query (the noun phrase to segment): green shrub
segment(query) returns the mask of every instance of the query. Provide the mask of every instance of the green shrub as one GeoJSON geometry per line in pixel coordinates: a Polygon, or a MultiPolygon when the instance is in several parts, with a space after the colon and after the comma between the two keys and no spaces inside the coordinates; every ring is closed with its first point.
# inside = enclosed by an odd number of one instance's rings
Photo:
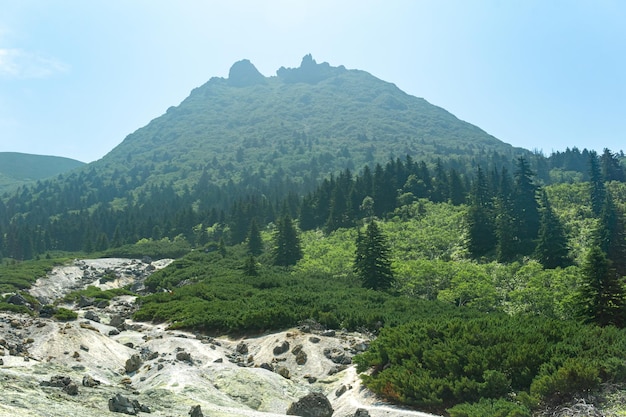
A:
{"type": "Polygon", "coordinates": [[[79,315],[75,312],[71,310],[64,308],[60,307],[62,308],[58,308],[56,312],[54,313],[53,317],[60,321],[72,321],[77,319],[79,315]]]}
{"type": "Polygon", "coordinates": [[[469,404],[469,403],[460,404],[447,410],[449,413],[450,417],[530,417],[531,413],[529,409],[524,406],[502,399],[493,399],[483,398],[477,402],[469,404]]]}

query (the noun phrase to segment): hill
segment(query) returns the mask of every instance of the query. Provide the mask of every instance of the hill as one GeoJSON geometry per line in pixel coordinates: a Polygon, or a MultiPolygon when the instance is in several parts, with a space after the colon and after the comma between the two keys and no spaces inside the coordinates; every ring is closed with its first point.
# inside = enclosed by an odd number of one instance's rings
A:
{"type": "Polygon", "coordinates": [[[13,189],[20,185],[24,185],[35,181],[53,177],[59,174],[67,172],[86,164],[79,161],[63,157],[49,156],[19,153],[15,152],[0,152],[0,194],[13,189]]]}

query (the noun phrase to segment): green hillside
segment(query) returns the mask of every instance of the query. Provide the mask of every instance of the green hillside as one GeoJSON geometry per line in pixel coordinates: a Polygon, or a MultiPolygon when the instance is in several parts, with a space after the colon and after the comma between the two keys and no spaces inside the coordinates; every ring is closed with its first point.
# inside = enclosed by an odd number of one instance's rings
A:
{"type": "Polygon", "coordinates": [[[0,194],[15,188],[20,185],[28,184],[35,181],[53,177],[59,174],[67,172],[86,164],[69,158],[28,154],[13,152],[0,152],[0,194]]]}

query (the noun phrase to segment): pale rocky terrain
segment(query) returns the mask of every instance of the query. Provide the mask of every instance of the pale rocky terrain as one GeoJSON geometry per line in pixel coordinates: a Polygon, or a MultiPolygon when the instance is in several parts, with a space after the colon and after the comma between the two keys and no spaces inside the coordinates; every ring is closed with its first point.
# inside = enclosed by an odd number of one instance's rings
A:
{"type": "MultiPolygon", "coordinates": [[[[135,297],[125,296],[114,299],[108,306],[95,305],[86,299],[64,307],[75,310],[80,315],[76,321],[62,322],[49,318],[0,313],[0,416],[24,417],[41,416],[88,416],[123,415],[109,411],[109,401],[119,394],[143,407],[136,413],[158,416],[189,416],[193,406],[199,406],[204,416],[284,416],[291,404],[312,392],[321,393],[329,400],[336,416],[398,417],[403,416],[427,417],[432,415],[398,408],[383,402],[362,386],[351,361],[353,355],[367,348],[370,341],[369,335],[319,329],[313,324],[281,332],[234,339],[226,337],[215,338],[187,332],[167,330],[167,324],[134,323],[130,318],[135,297]]],[[[39,279],[30,292],[44,304],[55,302],[71,291],[93,284],[103,289],[132,285],[140,291],[144,279],[154,270],[166,266],[169,260],[155,262],[120,259],[76,260],[73,265],[56,268],[47,277],[39,279]],[[117,276],[113,281],[101,280],[104,273],[117,276]]]]}

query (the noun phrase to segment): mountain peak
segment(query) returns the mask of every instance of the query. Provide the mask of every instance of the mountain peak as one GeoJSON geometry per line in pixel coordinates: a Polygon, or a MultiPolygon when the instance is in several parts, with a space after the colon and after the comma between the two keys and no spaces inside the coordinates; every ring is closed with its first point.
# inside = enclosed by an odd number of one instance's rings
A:
{"type": "Polygon", "coordinates": [[[233,86],[240,87],[265,83],[265,78],[247,58],[234,63],[230,68],[228,80],[229,84],[233,86]]]}
{"type": "Polygon", "coordinates": [[[318,64],[313,58],[311,54],[307,54],[303,58],[299,68],[289,68],[281,67],[277,72],[277,76],[284,81],[290,83],[295,83],[300,82],[312,84],[342,73],[346,71],[345,67],[341,66],[337,67],[332,67],[326,62],[318,64]]]}

